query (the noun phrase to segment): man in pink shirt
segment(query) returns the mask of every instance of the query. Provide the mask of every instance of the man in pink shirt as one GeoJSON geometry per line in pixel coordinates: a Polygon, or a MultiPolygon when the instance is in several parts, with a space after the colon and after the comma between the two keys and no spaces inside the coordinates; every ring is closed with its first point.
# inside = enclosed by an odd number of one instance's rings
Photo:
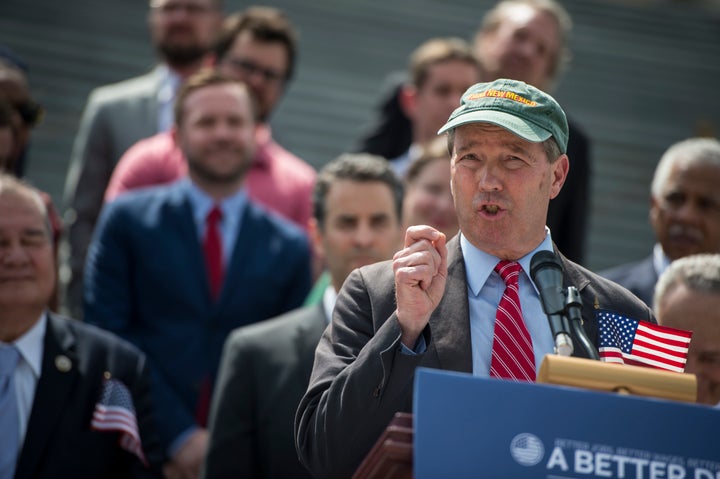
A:
{"type": "MultiPolygon", "coordinates": [[[[311,213],[311,195],[317,173],[311,166],[285,149],[273,140],[267,121],[293,74],[296,54],[296,34],[284,14],[277,9],[266,7],[252,7],[239,14],[232,15],[224,22],[215,47],[217,67],[221,72],[246,83],[254,94],[257,105],[259,125],[256,134],[257,149],[254,161],[247,175],[246,184],[250,198],[306,229],[311,213]]],[[[131,189],[171,182],[184,176],[187,172],[186,160],[173,140],[171,133],[165,132],[138,142],[123,155],[115,169],[105,194],[106,202],[131,189]]]]}

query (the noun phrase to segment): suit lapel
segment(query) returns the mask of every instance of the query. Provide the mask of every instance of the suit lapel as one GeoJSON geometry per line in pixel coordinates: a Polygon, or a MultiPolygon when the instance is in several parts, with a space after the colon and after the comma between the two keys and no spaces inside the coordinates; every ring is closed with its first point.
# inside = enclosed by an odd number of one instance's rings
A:
{"type": "Polygon", "coordinates": [[[328,323],[323,306],[322,301],[317,304],[308,308],[308,316],[298,329],[295,341],[298,353],[301,372],[305,377],[309,378],[312,371],[314,360],[313,360],[316,347],[328,323]]]}
{"type": "Polygon", "coordinates": [[[147,94],[141,97],[139,107],[143,115],[133,118],[133,122],[141,118],[142,124],[138,125],[140,131],[157,133],[159,129],[159,107],[158,98],[160,89],[162,86],[162,75],[159,66],[146,75],[147,87],[147,94]]]}
{"type": "Polygon", "coordinates": [[[234,214],[241,215],[241,219],[235,240],[233,250],[229,257],[225,272],[222,289],[217,304],[218,307],[222,307],[233,295],[232,286],[243,284],[242,278],[246,275],[252,260],[256,256],[250,253],[261,251],[255,243],[258,237],[255,233],[257,229],[253,224],[255,221],[255,212],[250,203],[252,201],[248,198],[242,209],[234,214]]]}
{"type": "Polygon", "coordinates": [[[203,254],[202,243],[197,231],[192,206],[186,192],[184,182],[179,182],[169,188],[168,195],[169,214],[164,215],[163,221],[167,221],[168,226],[165,230],[172,233],[174,237],[173,241],[177,241],[183,251],[181,258],[183,262],[187,262],[193,278],[196,278],[197,294],[203,294],[208,303],[212,303],[208,275],[203,254]]]}
{"type": "Polygon", "coordinates": [[[41,462],[50,437],[56,433],[55,428],[60,416],[72,406],[69,402],[70,394],[79,378],[78,363],[75,347],[75,339],[68,325],[48,312],[47,330],[45,336],[41,375],[38,381],[23,447],[18,461],[16,477],[31,477],[35,469],[41,462]]]}
{"type": "Polygon", "coordinates": [[[448,275],[444,294],[440,303],[430,318],[430,324],[439,365],[443,369],[472,373],[472,353],[467,286],[467,282],[464,263],[458,234],[448,243],[448,275]]]}
{"type": "MultiPolygon", "coordinates": [[[[596,299],[587,287],[592,284],[590,278],[577,266],[566,258],[555,249],[555,253],[560,259],[563,265],[563,287],[566,289],[571,286],[575,286],[580,294],[582,302],[582,309],[583,327],[591,343],[596,345],[598,341],[597,323],[595,319],[595,303],[596,299]]],[[[572,356],[577,357],[587,357],[579,346],[581,341],[572,333],[572,337],[575,347],[572,356]]]]}

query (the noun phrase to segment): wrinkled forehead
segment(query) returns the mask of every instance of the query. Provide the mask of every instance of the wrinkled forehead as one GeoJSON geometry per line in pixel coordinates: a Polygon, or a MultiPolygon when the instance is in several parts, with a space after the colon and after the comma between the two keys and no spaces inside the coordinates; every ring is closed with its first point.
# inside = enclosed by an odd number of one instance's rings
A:
{"type": "Polygon", "coordinates": [[[46,205],[40,195],[33,191],[6,188],[0,183],[0,223],[11,216],[22,216],[28,218],[36,218],[39,226],[43,227],[50,231],[46,205]]]}

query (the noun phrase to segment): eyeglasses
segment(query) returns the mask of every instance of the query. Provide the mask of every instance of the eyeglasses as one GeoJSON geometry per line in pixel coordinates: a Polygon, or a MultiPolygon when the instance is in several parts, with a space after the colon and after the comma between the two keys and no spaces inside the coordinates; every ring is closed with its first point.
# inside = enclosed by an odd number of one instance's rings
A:
{"type": "Polygon", "coordinates": [[[263,67],[250,60],[235,58],[230,58],[223,61],[225,63],[240,71],[244,74],[249,76],[255,74],[260,74],[267,83],[279,83],[285,80],[285,73],[272,69],[263,67]]]}
{"type": "Polygon", "coordinates": [[[31,100],[24,101],[26,102],[13,105],[13,106],[20,116],[22,120],[27,126],[32,127],[37,126],[42,120],[44,116],[44,108],[38,103],[31,100]]]}

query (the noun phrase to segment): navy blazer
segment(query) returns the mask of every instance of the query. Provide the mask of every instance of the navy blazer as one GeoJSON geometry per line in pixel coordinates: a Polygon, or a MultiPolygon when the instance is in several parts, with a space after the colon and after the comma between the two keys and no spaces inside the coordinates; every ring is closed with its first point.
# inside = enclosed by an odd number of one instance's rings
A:
{"type": "Polygon", "coordinates": [[[600,275],[625,287],[633,293],[650,307],[653,308],[654,289],[659,278],[654,266],[654,257],[651,253],[651,255],[640,261],[617,266],[599,273],[600,275]]]}
{"type": "Polygon", "coordinates": [[[163,456],[154,427],[150,390],[150,380],[145,356],[133,346],[106,332],[86,324],[49,313],[44,343],[41,374],[38,381],[23,446],[18,458],[15,479],[66,478],[117,478],[162,477],[160,468],[163,456]],[[132,397],[144,452],[149,467],[144,466],[138,458],[120,447],[118,432],[91,430],[91,421],[94,409],[100,398],[105,376],[109,373],[111,377],[121,381],[129,390],[132,397]]]}
{"type": "Polygon", "coordinates": [[[249,201],[244,208],[236,242],[227,266],[222,290],[217,301],[212,300],[200,242],[183,183],[129,192],[106,206],[102,213],[88,254],[85,283],[85,319],[130,340],[146,353],[151,367],[159,433],[165,447],[194,424],[199,393],[205,382],[215,377],[224,341],[234,328],[276,316],[301,305],[311,286],[310,255],[307,237],[300,229],[249,201]]]}

